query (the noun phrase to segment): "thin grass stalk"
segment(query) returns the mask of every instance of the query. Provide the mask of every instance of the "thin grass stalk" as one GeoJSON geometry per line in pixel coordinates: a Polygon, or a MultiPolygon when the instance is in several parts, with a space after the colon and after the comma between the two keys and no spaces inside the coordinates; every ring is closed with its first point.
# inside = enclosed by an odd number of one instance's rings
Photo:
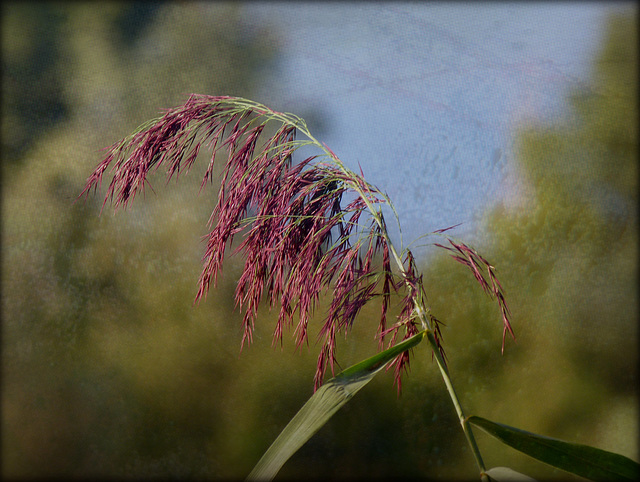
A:
{"type": "Polygon", "coordinates": [[[480,471],[481,478],[484,482],[488,482],[486,471],[482,457],[471,427],[464,413],[462,406],[454,388],[448,369],[443,357],[438,348],[438,344],[436,340],[433,332],[427,331],[426,335],[431,347],[442,377],[459,419],[461,426],[472,452],[472,454],[480,471]]]}

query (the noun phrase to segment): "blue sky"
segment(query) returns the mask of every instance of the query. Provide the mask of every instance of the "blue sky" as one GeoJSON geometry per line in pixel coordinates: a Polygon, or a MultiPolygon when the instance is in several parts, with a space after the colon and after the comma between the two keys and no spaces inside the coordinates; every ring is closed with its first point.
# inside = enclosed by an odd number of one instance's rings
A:
{"type": "Polygon", "coordinates": [[[465,223],[453,233],[472,239],[478,231],[480,217],[490,203],[503,197],[513,187],[514,133],[523,122],[556,119],[563,113],[565,95],[570,89],[587,87],[589,64],[602,37],[604,20],[615,4],[590,2],[576,3],[427,3],[308,3],[289,2],[283,3],[250,3],[245,6],[250,23],[258,25],[265,21],[277,29],[280,54],[276,67],[263,78],[258,100],[275,108],[304,116],[319,115],[319,137],[353,170],[360,164],[368,180],[389,194],[399,213],[405,245],[422,234],[457,223],[465,223]]]}

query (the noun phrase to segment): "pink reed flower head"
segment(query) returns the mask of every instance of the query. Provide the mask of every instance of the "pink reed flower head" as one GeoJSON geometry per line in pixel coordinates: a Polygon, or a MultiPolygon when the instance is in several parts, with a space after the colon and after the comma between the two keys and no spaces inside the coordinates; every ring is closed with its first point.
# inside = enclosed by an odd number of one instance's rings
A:
{"type": "MultiPolygon", "coordinates": [[[[109,167],[112,177],[103,204],[110,200],[115,208],[126,207],[148,183],[149,173],[165,168],[167,182],[192,166],[203,146],[211,150],[211,157],[201,183],[201,190],[211,183],[217,153],[223,149],[226,154],[216,206],[211,213],[196,301],[206,296],[212,281],[216,284],[226,254],[236,235],[243,235],[233,254],[241,253],[245,262],[235,293],[235,303],[244,313],[242,346],[251,342],[255,322],[261,301],[280,307],[272,343],[282,343],[283,331],[292,327],[298,348],[308,342],[308,326],[321,295],[330,290],[333,298],[318,336],[321,345],[314,382],[316,389],[322,384],[327,368],[334,372],[337,334],[348,332],[363,306],[376,297],[383,298],[377,337],[381,349],[388,335],[388,347],[393,346],[400,331],[407,338],[419,332],[415,317],[416,299],[427,299],[411,253],[407,249],[400,275],[392,273],[391,254],[401,264],[389,242],[384,219],[378,205],[388,202],[386,196],[365,181],[362,170],[357,174],[347,169],[333,151],[313,138],[301,118],[278,112],[248,100],[224,96],[191,95],[185,104],[167,111],[160,117],[144,124],[131,135],[110,146],[105,157],[88,179],[80,197],[97,189],[109,167]],[[405,290],[401,311],[396,323],[387,328],[387,316],[392,294],[405,290]],[[304,146],[320,147],[328,161],[309,157],[296,164],[291,160],[294,152],[304,146]],[[343,199],[348,192],[354,199],[344,206],[343,199]],[[300,130],[309,140],[297,140],[296,135],[300,130]],[[276,130],[266,128],[269,122],[276,124],[276,130]]],[[[508,309],[492,267],[470,248],[452,243],[455,259],[471,268],[483,288],[497,297],[501,306],[505,329],[511,331],[508,309]],[[481,271],[482,265],[488,269],[488,282],[481,271]]],[[[408,370],[409,353],[403,352],[393,363],[397,386],[400,391],[402,373],[408,370]]],[[[440,352],[444,354],[438,320],[429,314],[440,352]]]]}

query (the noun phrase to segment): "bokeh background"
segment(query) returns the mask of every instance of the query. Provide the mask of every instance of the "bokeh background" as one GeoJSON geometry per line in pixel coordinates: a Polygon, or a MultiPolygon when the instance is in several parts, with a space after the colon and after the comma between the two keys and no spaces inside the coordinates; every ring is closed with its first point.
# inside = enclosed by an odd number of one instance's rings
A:
{"type": "MultiPolygon", "coordinates": [[[[107,147],[165,108],[182,104],[190,93],[239,95],[306,118],[312,130],[352,168],[359,168],[396,203],[402,231],[393,224],[395,242],[406,245],[424,233],[463,222],[452,234],[474,245],[497,269],[513,314],[517,343],[508,340],[502,356],[499,312],[463,268],[423,240],[416,245],[432,310],[441,321],[451,372],[466,412],[539,433],[618,452],[638,460],[638,248],[637,7],[634,3],[484,4],[233,2],[2,2],[2,40],[2,387],[1,460],[3,478],[53,477],[242,479],[311,393],[317,347],[295,351],[293,342],[271,348],[274,315],[264,309],[253,345],[240,353],[240,314],[233,310],[233,291],[242,261],[230,259],[218,286],[203,303],[193,306],[208,216],[216,200],[213,189],[197,194],[204,165],[167,186],[161,174],[129,210],[116,213],[97,196],[75,202],[87,177],[107,147]]],[[[362,478],[415,477],[444,480],[477,478],[475,466],[427,346],[418,346],[399,398],[388,373],[369,384],[283,467],[279,478],[362,478]]],[[[486,466],[506,465],[540,479],[576,478],[540,464],[477,433],[486,466]]],[[[377,306],[367,307],[338,351],[343,368],[374,353],[377,306]]]]}

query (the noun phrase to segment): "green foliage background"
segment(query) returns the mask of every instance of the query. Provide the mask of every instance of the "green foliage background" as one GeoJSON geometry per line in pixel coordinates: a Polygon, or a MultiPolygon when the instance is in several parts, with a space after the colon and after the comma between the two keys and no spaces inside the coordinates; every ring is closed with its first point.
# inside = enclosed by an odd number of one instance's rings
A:
{"type": "MultiPolygon", "coordinates": [[[[73,203],[104,148],[165,108],[180,104],[190,92],[251,96],[276,55],[278,32],[246,30],[235,4],[93,3],[4,2],[2,6],[2,476],[243,478],[311,393],[316,354],[312,347],[295,354],[292,343],[275,350],[270,347],[273,316],[266,309],[253,346],[239,355],[239,314],[233,312],[233,290],[240,266],[228,262],[221,284],[196,308],[193,304],[203,247],[200,238],[216,198],[211,189],[198,196],[199,169],[166,186],[161,178],[126,212],[115,214],[108,206],[100,218],[101,197],[73,203]]],[[[560,125],[523,125],[518,135],[517,195],[486,211],[484,254],[496,267],[507,292],[518,340],[501,356],[498,310],[462,268],[441,253],[424,261],[426,288],[436,316],[446,323],[444,338],[452,375],[467,412],[524,429],[617,452],[638,460],[637,241],[637,34],[634,16],[612,17],[602,49],[594,63],[591,85],[571,93],[567,118],[560,125]]],[[[396,398],[391,375],[379,376],[283,467],[281,477],[329,477],[333,478],[407,476],[447,479],[476,477],[474,465],[429,351],[419,345],[401,399],[396,398]]],[[[557,478],[561,475],[478,434],[487,467],[504,464],[538,478],[557,478]]],[[[373,353],[376,306],[370,307],[341,348],[343,368],[373,353]]]]}

